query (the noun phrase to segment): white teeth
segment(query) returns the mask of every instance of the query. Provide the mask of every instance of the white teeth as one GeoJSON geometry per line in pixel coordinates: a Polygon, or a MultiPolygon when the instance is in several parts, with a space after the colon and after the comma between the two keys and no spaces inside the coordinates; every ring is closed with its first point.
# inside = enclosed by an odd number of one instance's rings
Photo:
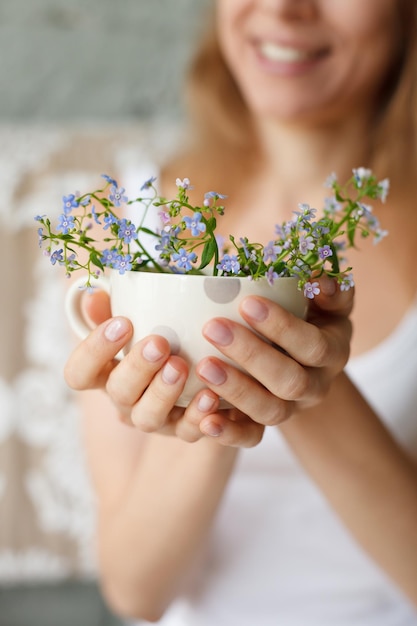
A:
{"type": "Polygon", "coordinates": [[[283,47],[270,42],[268,42],[261,44],[260,49],[263,56],[268,59],[273,61],[290,62],[296,62],[305,60],[311,57],[311,55],[305,51],[300,50],[295,48],[287,47],[283,47]]]}

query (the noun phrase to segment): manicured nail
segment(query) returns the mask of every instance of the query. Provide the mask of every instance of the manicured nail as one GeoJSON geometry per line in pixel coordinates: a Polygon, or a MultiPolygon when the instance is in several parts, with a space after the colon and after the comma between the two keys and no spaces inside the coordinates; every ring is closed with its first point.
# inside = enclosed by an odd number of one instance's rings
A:
{"type": "Polygon", "coordinates": [[[202,423],[200,428],[203,433],[211,437],[217,437],[221,435],[223,431],[223,427],[221,425],[214,422],[209,421],[209,422],[203,424],[202,423]]]}
{"type": "Polygon", "coordinates": [[[206,413],[207,412],[211,411],[215,405],[216,400],[212,397],[206,394],[204,394],[199,398],[197,406],[199,411],[206,413]]]}
{"type": "Polygon", "coordinates": [[[241,304],[242,311],[249,317],[256,321],[263,321],[267,318],[268,314],[268,310],[264,303],[257,299],[253,297],[244,298],[241,304]]]}
{"type": "Polygon", "coordinates": [[[323,275],[320,280],[320,287],[321,293],[322,293],[327,296],[331,296],[335,294],[336,290],[336,280],[325,275],[323,275]]]}
{"type": "Polygon", "coordinates": [[[208,382],[215,385],[219,385],[223,384],[226,380],[227,376],[225,371],[221,367],[209,360],[208,360],[199,366],[198,371],[199,375],[208,382]]]}
{"type": "Polygon", "coordinates": [[[225,324],[220,322],[216,320],[210,320],[204,327],[203,333],[205,337],[206,337],[215,343],[222,346],[226,346],[231,344],[233,340],[233,334],[231,330],[225,324]]]}
{"type": "Polygon", "coordinates": [[[162,378],[165,383],[170,385],[175,384],[178,380],[180,376],[180,372],[177,370],[168,362],[164,367],[162,371],[162,378]]]}
{"type": "Polygon", "coordinates": [[[150,362],[155,362],[159,360],[163,355],[163,354],[156,345],[153,340],[148,341],[143,348],[142,354],[145,359],[150,362]]]}
{"type": "Polygon", "coordinates": [[[108,324],[104,330],[104,334],[107,339],[112,342],[116,342],[123,338],[129,331],[129,324],[127,320],[123,318],[113,318],[108,324]]]}

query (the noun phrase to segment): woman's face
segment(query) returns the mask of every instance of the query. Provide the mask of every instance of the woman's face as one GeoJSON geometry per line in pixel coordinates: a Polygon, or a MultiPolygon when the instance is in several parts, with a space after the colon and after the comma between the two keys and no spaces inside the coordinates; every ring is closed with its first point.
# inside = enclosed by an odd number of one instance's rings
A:
{"type": "Polygon", "coordinates": [[[220,45],[226,61],[236,80],[249,107],[254,114],[289,121],[306,121],[336,120],[357,110],[374,106],[377,93],[398,55],[400,43],[400,31],[397,0],[217,0],[217,23],[220,45]]]}

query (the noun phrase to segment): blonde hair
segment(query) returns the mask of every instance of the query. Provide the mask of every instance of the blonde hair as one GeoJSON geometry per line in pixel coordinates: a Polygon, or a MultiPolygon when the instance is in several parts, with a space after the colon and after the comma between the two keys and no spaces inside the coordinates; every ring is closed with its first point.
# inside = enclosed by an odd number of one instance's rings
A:
{"type": "MultiPolygon", "coordinates": [[[[256,135],[254,131],[251,115],[236,83],[224,60],[217,37],[213,10],[206,23],[206,31],[200,40],[198,48],[190,64],[187,79],[186,102],[189,115],[191,143],[176,160],[176,164],[188,164],[188,172],[199,170],[197,178],[201,177],[202,168],[211,160],[210,171],[218,163],[216,180],[221,179],[226,158],[230,166],[239,161],[239,167],[250,167],[257,155],[256,135]]],[[[368,164],[378,175],[402,178],[414,172],[417,162],[417,0],[399,0],[398,5],[400,25],[403,45],[398,58],[388,77],[382,94],[380,111],[375,117],[374,124],[370,134],[370,160],[368,164]]]]}

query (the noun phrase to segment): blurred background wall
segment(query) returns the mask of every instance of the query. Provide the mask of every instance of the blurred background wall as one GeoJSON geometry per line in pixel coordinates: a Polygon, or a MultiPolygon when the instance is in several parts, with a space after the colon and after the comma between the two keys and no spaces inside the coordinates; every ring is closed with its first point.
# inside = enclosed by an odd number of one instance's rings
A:
{"type": "Polygon", "coordinates": [[[176,119],[180,114],[180,89],[183,72],[200,23],[200,14],[211,0],[0,0],[0,122],[107,122],[132,121],[156,116],[167,120],[176,119]]]}
{"type": "Polygon", "coordinates": [[[133,194],[150,174],[155,174],[154,164],[181,128],[181,86],[189,55],[199,33],[200,15],[213,0],[0,0],[0,272],[2,283],[0,318],[0,626],[115,626],[115,619],[107,612],[95,582],[96,568],[94,545],[95,509],[79,431],[77,397],[66,387],[62,371],[73,341],[68,329],[63,306],[65,285],[63,277],[39,251],[35,214],[58,215],[62,210],[62,195],[95,188],[102,183],[100,173],[105,172],[132,183],[133,194]],[[149,160],[152,170],[144,172],[149,160]]]}

